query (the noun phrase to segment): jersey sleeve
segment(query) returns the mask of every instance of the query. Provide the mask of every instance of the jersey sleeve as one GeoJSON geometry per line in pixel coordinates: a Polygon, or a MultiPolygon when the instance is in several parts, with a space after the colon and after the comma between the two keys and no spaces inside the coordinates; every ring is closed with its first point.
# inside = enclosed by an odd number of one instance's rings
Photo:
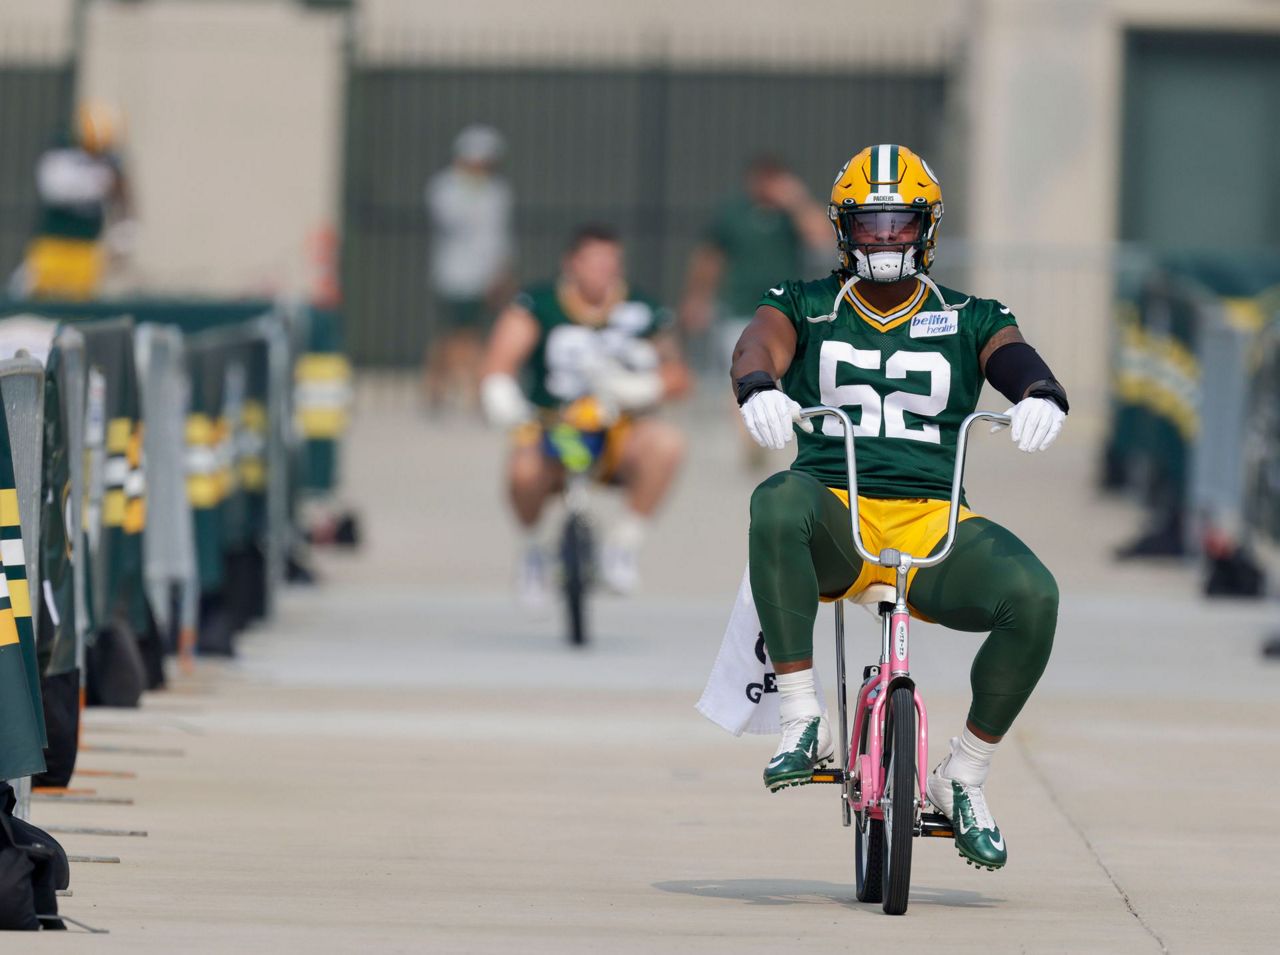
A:
{"type": "Polygon", "coordinates": [[[512,304],[533,313],[536,309],[535,289],[529,288],[524,288],[519,291],[512,300],[512,304]]]}
{"type": "Polygon", "coordinates": [[[804,326],[798,283],[791,281],[784,281],[765,290],[756,303],[757,308],[764,306],[772,307],[785,314],[799,333],[804,326]]]}
{"type": "Polygon", "coordinates": [[[520,290],[512,300],[512,304],[525,310],[530,313],[545,332],[549,322],[550,310],[547,306],[549,301],[554,301],[554,287],[539,284],[528,286],[520,290]]]}
{"type": "Polygon", "coordinates": [[[1017,325],[1017,320],[1008,307],[993,299],[977,299],[973,303],[975,321],[974,330],[974,338],[977,351],[980,352],[993,335],[1004,328],[1017,325]]]}

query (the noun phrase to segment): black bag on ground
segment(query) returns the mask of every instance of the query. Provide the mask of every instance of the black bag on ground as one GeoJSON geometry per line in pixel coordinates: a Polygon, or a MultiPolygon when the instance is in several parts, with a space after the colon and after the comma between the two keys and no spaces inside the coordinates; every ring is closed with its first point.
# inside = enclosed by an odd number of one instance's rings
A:
{"type": "Polygon", "coordinates": [[[231,657],[235,655],[234,646],[236,631],[233,615],[229,610],[225,600],[220,593],[212,593],[201,596],[197,634],[197,651],[199,655],[231,657]]]}
{"type": "Polygon", "coordinates": [[[0,782],[0,930],[37,930],[42,926],[48,929],[64,929],[65,925],[57,917],[56,891],[68,888],[70,872],[68,860],[60,844],[43,830],[13,816],[17,798],[8,782],[0,782]]]}
{"type": "Polygon", "coordinates": [[[118,619],[97,632],[94,640],[86,649],[86,686],[87,704],[118,707],[137,707],[147,684],[147,671],[137,640],[128,624],[118,619]]]}
{"type": "Polygon", "coordinates": [[[1259,598],[1265,595],[1265,574],[1259,561],[1245,548],[1241,547],[1221,554],[1210,556],[1204,584],[1204,594],[1209,597],[1228,597],[1259,598]]]}
{"type": "Polygon", "coordinates": [[[77,756],[80,718],[80,670],[76,668],[66,673],[42,677],[41,690],[48,742],[45,752],[46,771],[33,777],[33,786],[67,787],[73,773],[77,756]]]}
{"type": "Polygon", "coordinates": [[[146,690],[162,690],[166,684],[164,670],[165,644],[164,638],[159,629],[148,600],[144,605],[146,624],[146,631],[139,635],[139,649],[143,662],[146,678],[146,690]]]}

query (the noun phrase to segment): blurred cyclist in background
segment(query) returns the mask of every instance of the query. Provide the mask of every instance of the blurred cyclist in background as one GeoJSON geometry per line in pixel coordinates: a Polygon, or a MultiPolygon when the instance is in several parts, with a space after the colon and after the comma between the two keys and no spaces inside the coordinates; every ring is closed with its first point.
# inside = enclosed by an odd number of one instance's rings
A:
{"type": "Polygon", "coordinates": [[[567,246],[557,280],[527,288],[498,316],[483,365],[481,400],[488,421],[515,431],[507,476],[512,504],[525,538],[517,588],[527,603],[541,603],[548,595],[548,560],[538,541],[537,525],[547,500],[564,486],[565,469],[543,444],[544,427],[561,419],[581,430],[607,432],[596,475],[601,481],[620,484],[626,491],[626,511],[605,536],[599,569],[605,585],[619,593],[631,592],[638,584],[637,555],[649,521],[667,492],[684,455],[684,435],[650,413],[664,401],[684,395],[691,383],[664,310],[627,286],[621,241],[615,232],[603,226],[579,228],[567,246]],[[526,389],[516,381],[523,371],[526,389]]]}
{"type": "Polygon", "coordinates": [[[431,233],[430,276],[437,303],[437,317],[425,360],[424,388],[429,409],[439,411],[450,396],[474,406],[482,344],[489,318],[514,290],[511,277],[513,193],[508,182],[496,173],[505,148],[502,136],[490,126],[474,125],[464,128],[455,139],[453,164],[431,177],[424,192],[431,233]]]}
{"type": "Polygon", "coordinates": [[[39,155],[35,171],[36,187],[41,209],[37,232],[27,249],[24,263],[14,279],[14,294],[48,299],[87,300],[99,294],[108,259],[125,259],[132,251],[136,237],[136,224],[132,218],[128,185],[122,160],[116,151],[121,122],[115,111],[104,104],[90,102],[79,105],[72,133],[39,155]]]}

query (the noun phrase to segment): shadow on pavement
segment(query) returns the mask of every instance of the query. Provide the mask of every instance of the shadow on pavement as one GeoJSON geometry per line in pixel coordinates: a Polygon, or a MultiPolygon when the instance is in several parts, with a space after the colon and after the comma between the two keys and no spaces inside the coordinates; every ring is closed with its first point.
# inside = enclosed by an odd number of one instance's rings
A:
{"type": "MultiPolygon", "coordinates": [[[[835,903],[854,909],[878,909],[875,905],[859,903],[854,897],[853,885],[801,879],[732,879],[728,880],[676,880],[653,883],[653,887],[662,891],[702,897],[736,900],[753,905],[777,906],[781,905],[835,903]]],[[[990,907],[1004,901],[975,891],[924,886],[912,886],[911,903],[949,907],[972,908],[990,907]]]]}

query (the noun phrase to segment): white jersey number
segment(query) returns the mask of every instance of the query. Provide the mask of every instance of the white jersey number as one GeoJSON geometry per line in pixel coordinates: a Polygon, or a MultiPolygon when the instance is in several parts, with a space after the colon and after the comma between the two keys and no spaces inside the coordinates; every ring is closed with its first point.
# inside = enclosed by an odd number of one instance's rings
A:
{"type": "MultiPolygon", "coordinates": [[[[836,384],[838,366],[846,363],[865,370],[879,370],[882,354],[877,350],[857,349],[845,342],[828,341],[823,343],[820,354],[819,375],[820,397],[823,404],[845,408],[861,408],[861,419],[854,427],[854,437],[875,437],[880,435],[883,423],[883,436],[939,444],[940,440],[939,425],[926,422],[910,428],[904,418],[907,411],[919,417],[935,417],[947,407],[951,383],[951,369],[943,354],[936,352],[899,351],[891,354],[884,366],[886,376],[892,379],[905,379],[910,372],[927,372],[930,376],[929,394],[895,391],[882,398],[870,384],[836,384]]],[[[823,434],[840,435],[840,424],[823,420],[823,434]]]]}
{"type": "Polygon", "coordinates": [[[555,327],[548,336],[545,349],[546,377],[545,385],[550,394],[563,401],[572,401],[587,394],[590,388],[589,372],[600,360],[604,352],[603,343],[600,334],[594,329],[572,324],[564,324],[555,327]]]}

